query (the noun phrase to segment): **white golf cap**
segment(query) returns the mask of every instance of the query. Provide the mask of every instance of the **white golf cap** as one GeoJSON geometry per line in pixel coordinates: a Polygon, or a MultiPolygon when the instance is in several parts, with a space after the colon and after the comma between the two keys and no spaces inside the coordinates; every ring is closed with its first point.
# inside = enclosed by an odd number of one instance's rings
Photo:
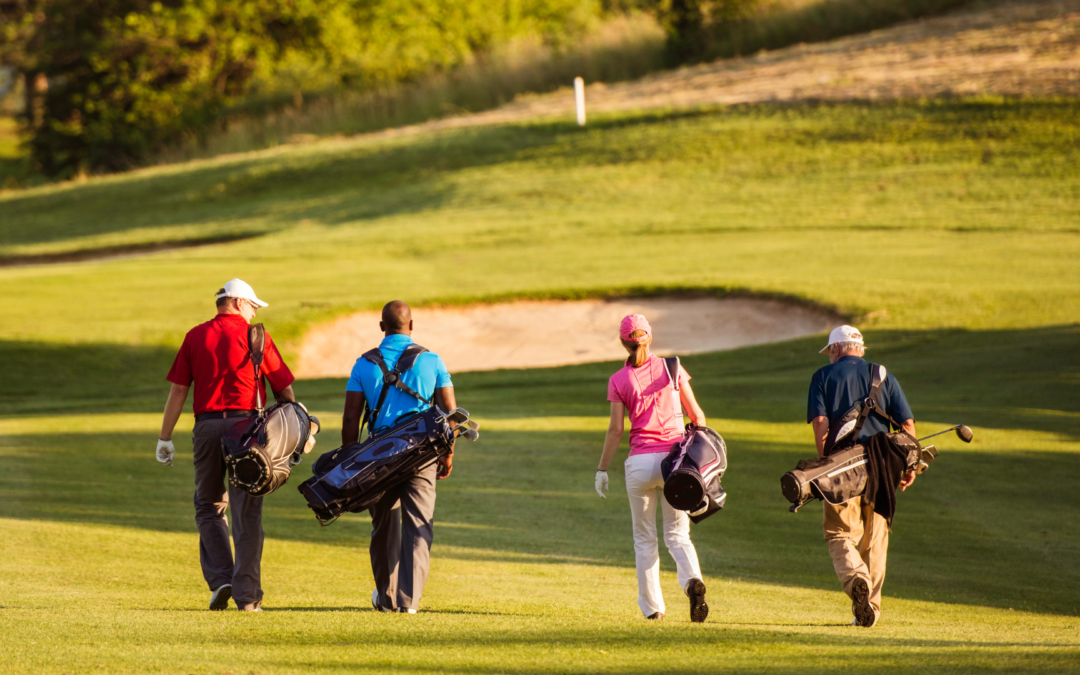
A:
{"type": "Polygon", "coordinates": [[[842,325],[832,330],[829,336],[828,344],[818,353],[823,353],[829,349],[833,344],[844,342],[853,342],[864,346],[863,336],[857,328],[846,325],[842,325]]]}
{"type": "Polygon", "coordinates": [[[226,283],[216,296],[219,299],[224,297],[231,298],[238,298],[247,300],[259,307],[267,307],[268,303],[264,302],[257,298],[254,291],[250,285],[238,278],[234,278],[226,283]]]}

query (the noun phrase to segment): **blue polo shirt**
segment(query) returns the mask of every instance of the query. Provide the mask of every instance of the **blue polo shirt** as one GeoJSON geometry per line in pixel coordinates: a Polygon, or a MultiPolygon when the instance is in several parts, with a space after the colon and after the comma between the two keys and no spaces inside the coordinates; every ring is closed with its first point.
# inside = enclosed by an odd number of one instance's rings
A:
{"type": "MultiPolygon", "coordinates": [[[[820,416],[828,417],[831,428],[849,410],[868,395],[872,381],[871,366],[862,358],[847,354],[834,363],[819,369],[814,375],[810,384],[807,417],[807,423],[820,416]]],[[[899,383],[891,373],[888,374],[879,391],[879,403],[898,424],[914,418],[899,383]]],[[[867,439],[882,431],[888,432],[889,421],[875,410],[867,417],[858,440],[867,439]]]]}
{"type": "MultiPolygon", "coordinates": [[[[452,386],[451,378],[441,357],[431,352],[425,352],[416,359],[412,368],[402,376],[402,382],[410,388],[430,400],[435,389],[452,386]]],[[[394,386],[388,390],[381,412],[373,425],[375,431],[391,427],[401,416],[427,410],[430,406],[394,386]]],[[[370,407],[376,406],[383,384],[383,375],[379,366],[363,358],[359,358],[354,365],[346,390],[350,392],[362,392],[370,407]]],[[[414,342],[410,336],[401,334],[387,335],[380,344],[379,348],[388,368],[392,369],[406,347],[414,342]]]]}

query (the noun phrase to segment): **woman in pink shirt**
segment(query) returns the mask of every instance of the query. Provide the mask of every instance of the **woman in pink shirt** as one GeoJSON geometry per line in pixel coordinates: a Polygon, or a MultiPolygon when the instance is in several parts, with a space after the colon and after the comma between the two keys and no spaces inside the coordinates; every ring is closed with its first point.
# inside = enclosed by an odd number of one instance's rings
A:
{"type": "Polygon", "coordinates": [[[659,558],[656,531],[656,505],[660,505],[663,515],[664,541],[676,564],[678,582],[689,598],[692,622],[703,622],[708,614],[704,585],[695,549],[689,537],[690,520],[686,512],[674,509],[663,496],[662,460],[684,433],[682,408],[686,410],[693,424],[704,426],[706,421],[689,384],[690,376],[680,369],[678,394],[662,359],[650,353],[652,330],[644,316],[635,313],[624,318],[620,328],[620,338],[629,355],[625,366],[609,378],[608,399],[611,404],[611,417],[596,477],[596,491],[605,499],[604,490],[608,489],[607,469],[617,450],[624,433],[624,416],[629,416],[631,427],[629,439],[630,453],[625,463],[625,482],[631,508],[639,595],[638,605],[647,619],[662,619],[666,612],[659,581],[659,558]]]}

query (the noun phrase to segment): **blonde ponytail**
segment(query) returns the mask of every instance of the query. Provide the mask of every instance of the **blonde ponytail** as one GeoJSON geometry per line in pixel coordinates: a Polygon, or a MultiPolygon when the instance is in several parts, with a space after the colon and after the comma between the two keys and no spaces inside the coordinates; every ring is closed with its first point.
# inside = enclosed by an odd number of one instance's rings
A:
{"type": "MultiPolygon", "coordinates": [[[[645,364],[650,355],[649,345],[651,344],[651,336],[644,341],[639,343],[626,340],[621,340],[622,344],[629,354],[629,356],[626,361],[626,365],[636,368],[645,364]]],[[[646,331],[638,329],[630,333],[629,338],[638,338],[647,335],[646,331]]]]}

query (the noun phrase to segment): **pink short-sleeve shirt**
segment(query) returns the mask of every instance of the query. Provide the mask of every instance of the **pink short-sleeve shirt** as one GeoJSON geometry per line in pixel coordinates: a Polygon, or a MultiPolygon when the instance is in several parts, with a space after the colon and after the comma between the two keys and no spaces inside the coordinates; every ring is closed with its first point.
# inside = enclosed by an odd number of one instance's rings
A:
{"type": "MultiPolygon", "coordinates": [[[[637,369],[626,365],[610,377],[608,387],[608,401],[624,403],[631,425],[629,440],[631,456],[639,454],[667,452],[671,449],[672,444],[682,438],[684,430],[677,415],[672,385],[663,360],[655,355],[651,355],[648,361],[637,369]]],[[[691,379],[684,369],[679,367],[679,387],[691,379]]]]}

